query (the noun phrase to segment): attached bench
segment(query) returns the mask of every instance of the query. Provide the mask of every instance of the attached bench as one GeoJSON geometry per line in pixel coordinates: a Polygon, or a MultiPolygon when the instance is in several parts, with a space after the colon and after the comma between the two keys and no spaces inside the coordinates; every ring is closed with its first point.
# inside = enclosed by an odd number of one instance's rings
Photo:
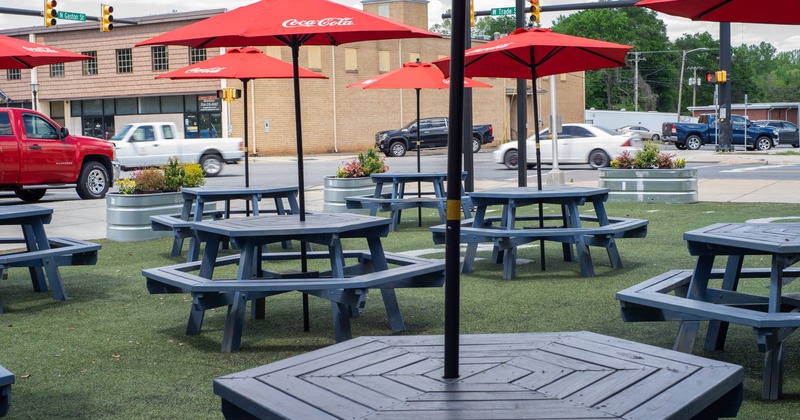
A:
{"type": "MultiPolygon", "coordinates": [[[[424,193],[420,196],[410,193],[402,198],[391,198],[391,194],[382,194],[381,197],[367,196],[353,196],[345,198],[348,209],[369,209],[369,215],[374,216],[379,212],[391,212],[392,225],[391,230],[396,231],[399,225],[401,212],[403,210],[414,208],[433,208],[439,211],[440,219],[442,223],[446,222],[446,198],[431,197],[432,193],[424,193]]],[[[462,197],[462,209],[466,218],[471,218],[470,203],[469,197],[462,197]]]]}
{"type": "MultiPolygon", "coordinates": [[[[693,270],[673,270],[616,293],[616,299],[620,301],[622,319],[628,322],[655,321],[673,321],[690,322],[709,321],[709,327],[704,346],[706,350],[723,350],[729,323],[752,327],[757,337],[758,351],[770,355],[800,324],[800,296],[787,294],[780,297],[781,312],[768,313],[769,297],[739,292],[722,288],[707,288],[705,294],[698,299],[686,298],[693,270]]],[[[764,399],[781,394],[770,390],[780,389],[783,372],[783,356],[777,354],[772,357],[765,357],[764,374],[764,399]]],[[[696,329],[682,327],[675,340],[674,349],[691,353],[696,336],[696,329]]],[[[746,268],[741,270],[739,278],[770,278],[770,269],[746,268]]],[[[800,268],[786,268],[782,274],[787,277],[800,277],[800,268]]],[[[711,270],[711,278],[725,279],[725,269],[711,270]]]]}
{"type": "MultiPolygon", "coordinates": [[[[515,277],[516,261],[516,251],[518,246],[542,239],[565,244],[564,251],[565,260],[572,261],[571,244],[576,245],[581,274],[586,277],[595,276],[589,246],[603,247],[607,250],[612,268],[622,268],[622,262],[614,239],[623,238],[642,238],[646,236],[648,221],[643,219],[609,218],[609,224],[604,226],[575,228],[559,227],[505,229],[491,226],[500,219],[487,218],[485,227],[472,227],[473,220],[462,220],[461,233],[461,242],[469,244],[494,243],[492,261],[498,263],[502,260],[504,267],[503,275],[505,280],[515,277]]],[[[461,271],[467,273],[471,272],[478,246],[471,246],[467,249],[461,271]]],[[[443,244],[445,240],[446,225],[439,225],[430,228],[435,244],[443,244]]],[[[596,221],[596,218],[582,217],[583,221],[596,221]]],[[[519,218],[516,220],[526,220],[526,218],[519,218]]]]}
{"type": "MultiPolygon", "coordinates": [[[[190,215],[189,220],[183,220],[180,214],[174,214],[170,215],[160,215],[150,216],[152,231],[172,231],[174,235],[173,246],[171,252],[171,256],[180,256],[182,251],[184,240],[192,237],[193,215],[190,215]]],[[[203,219],[217,220],[221,219],[226,213],[224,210],[217,210],[213,211],[207,211],[203,213],[203,219]]]]}
{"type": "Polygon", "coordinates": [[[2,366],[0,366],[0,417],[5,416],[9,409],[11,401],[11,385],[15,383],[15,378],[14,374],[9,371],[2,366]]]}
{"type": "MultiPolygon", "coordinates": [[[[344,256],[349,259],[357,259],[361,263],[345,267],[345,278],[330,278],[330,272],[319,272],[320,277],[306,278],[279,278],[280,274],[266,272],[267,278],[248,280],[224,279],[207,279],[191,273],[199,271],[202,262],[191,262],[165,267],[142,270],[150,294],[173,293],[191,293],[193,298],[186,335],[196,335],[200,333],[205,310],[223,306],[228,308],[222,343],[222,352],[237,351],[240,347],[246,302],[292,291],[298,291],[330,300],[332,305],[335,340],[339,342],[352,338],[349,318],[350,308],[362,305],[368,289],[381,289],[387,314],[394,329],[400,330],[404,329],[398,306],[388,303],[394,301],[394,289],[409,287],[440,287],[444,281],[444,266],[442,262],[395,254],[386,254],[386,261],[395,267],[380,271],[365,272],[365,267],[370,267],[371,255],[365,251],[348,251],[344,256]]],[[[296,252],[263,253],[261,261],[298,260],[300,254],[296,252]]],[[[217,259],[217,266],[236,264],[239,260],[238,254],[217,259]]],[[[308,259],[330,258],[327,252],[308,252],[308,259]]]]}
{"type": "MultiPolygon", "coordinates": [[[[55,237],[57,238],[49,238],[49,249],[30,251],[26,250],[0,254],[0,269],[6,277],[8,268],[19,267],[27,267],[30,271],[34,290],[38,292],[46,292],[48,288],[47,282],[49,281],[53,299],[63,301],[67,300],[67,295],[58,270],[58,266],[75,265],[96,265],[98,251],[102,248],[99,244],[71,238],[55,237]]],[[[25,242],[22,238],[2,241],[6,243],[25,242]]],[[[0,313],[4,310],[0,304],[0,313]]]]}

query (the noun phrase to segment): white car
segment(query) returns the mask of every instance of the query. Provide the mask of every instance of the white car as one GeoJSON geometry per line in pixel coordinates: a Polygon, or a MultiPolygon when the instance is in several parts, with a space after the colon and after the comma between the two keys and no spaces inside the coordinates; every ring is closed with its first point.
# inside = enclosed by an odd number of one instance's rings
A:
{"type": "Polygon", "coordinates": [[[656,131],[651,130],[646,127],[638,125],[628,125],[616,129],[617,132],[625,134],[626,133],[633,133],[638,134],[644,139],[651,139],[657,141],[661,139],[661,133],[656,131]]]}
{"type": "MultiPolygon", "coordinates": [[[[622,134],[610,129],[590,124],[564,124],[557,140],[558,148],[557,154],[559,164],[588,164],[595,168],[607,167],[612,159],[617,157],[622,151],[628,150],[631,154],[642,148],[642,139],[637,135],[632,133],[622,134]]],[[[496,163],[504,164],[510,169],[516,169],[518,165],[518,141],[502,144],[493,154],[493,158],[496,163]]],[[[542,163],[552,163],[552,141],[548,128],[540,132],[540,150],[542,163]]],[[[532,136],[527,139],[527,161],[529,168],[536,165],[535,138],[532,136]]]]}

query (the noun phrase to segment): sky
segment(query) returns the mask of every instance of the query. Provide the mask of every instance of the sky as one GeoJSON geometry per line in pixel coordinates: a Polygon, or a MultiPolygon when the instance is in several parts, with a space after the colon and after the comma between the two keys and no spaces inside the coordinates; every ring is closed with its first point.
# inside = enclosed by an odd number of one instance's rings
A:
{"type": "MultiPolygon", "coordinates": [[[[165,13],[222,8],[234,9],[255,2],[252,0],[105,0],[115,8],[114,17],[119,19],[165,13]]],[[[731,23],[731,42],[734,47],[743,44],[757,45],[761,42],[769,42],[780,51],[788,51],[800,49],[800,27],[788,25],[767,25],[731,23]]],[[[660,14],[659,16],[667,26],[669,38],[673,40],[685,34],[708,32],[714,37],[718,37],[719,23],[696,22],[686,19],[660,14]]],[[[57,10],[83,13],[92,16],[99,16],[99,2],[95,0],[58,0],[57,10]]],[[[0,29],[5,29],[41,25],[43,18],[14,15],[0,15],[0,29]]],[[[452,4],[452,0],[429,0],[429,26],[441,21],[441,16],[452,4]]],[[[516,0],[475,0],[475,10],[487,10],[492,8],[514,6],[516,0]]],[[[29,10],[42,10],[43,4],[42,0],[15,0],[13,8],[29,10]]],[[[566,12],[544,12],[542,16],[542,27],[550,27],[553,20],[566,12]]],[[[592,0],[541,0],[542,7],[551,4],[567,4],[592,2],[592,0]]],[[[361,0],[333,0],[339,3],[361,9],[361,0]]],[[[64,24],[63,19],[58,25],[64,24]]]]}

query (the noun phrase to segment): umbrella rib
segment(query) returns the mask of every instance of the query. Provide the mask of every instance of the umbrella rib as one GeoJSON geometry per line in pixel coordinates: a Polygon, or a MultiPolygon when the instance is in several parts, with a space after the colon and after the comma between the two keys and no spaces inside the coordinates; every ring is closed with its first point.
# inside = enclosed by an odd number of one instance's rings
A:
{"type": "MultiPolygon", "coordinates": [[[[562,46],[551,50],[542,58],[539,62],[533,63],[536,68],[537,66],[537,68],[550,59],[565,49],[566,48],[562,46]]],[[[532,63],[536,57],[532,57],[531,59],[532,63]]]]}
{"type": "MultiPolygon", "coordinates": [[[[518,56],[508,51],[503,50],[505,51],[501,51],[501,53],[525,66],[529,68],[530,67],[532,63],[528,63],[526,62],[518,56]]],[[[487,55],[489,54],[479,57],[482,58],[489,56],[487,55]]],[[[473,63],[478,60],[476,59],[473,63]]]]}
{"type": "Polygon", "coordinates": [[[692,17],[693,20],[703,19],[705,16],[711,13],[716,11],[724,6],[726,6],[732,0],[724,0],[715,6],[708,9],[702,12],[696,16],[692,17]]]}
{"type": "Polygon", "coordinates": [[[29,69],[34,68],[31,65],[17,57],[11,57],[14,61],[19,62],[21,65],[25,66],[26,69],[29,69]]]}
{"type": "Polygon", "coordinates": [[[625,62],[620,62],[609,57],[592,50],[581,47],[580,49],[590,54],[594,55],[598,57],[614,63],[618,65],[619,66],[623,67],[625,66],[625,62]]]}

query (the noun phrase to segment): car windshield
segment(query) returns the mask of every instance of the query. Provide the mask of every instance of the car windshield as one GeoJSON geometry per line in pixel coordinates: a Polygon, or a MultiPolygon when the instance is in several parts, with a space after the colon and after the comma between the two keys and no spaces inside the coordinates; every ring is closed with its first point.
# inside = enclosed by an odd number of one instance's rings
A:
{"type": "Polygon", "coordinates": [[[402,127],[402,129],[410,130],[412,127],[416,127],[416,120],[414,120],[402,127]]]}
{"type": "Polygon", "coordinates": [[[130,125],[126,125],[119,131],[109,140],[114,141],[118,141],[123,139],[130,130],[133,127],[130,125]]]}

